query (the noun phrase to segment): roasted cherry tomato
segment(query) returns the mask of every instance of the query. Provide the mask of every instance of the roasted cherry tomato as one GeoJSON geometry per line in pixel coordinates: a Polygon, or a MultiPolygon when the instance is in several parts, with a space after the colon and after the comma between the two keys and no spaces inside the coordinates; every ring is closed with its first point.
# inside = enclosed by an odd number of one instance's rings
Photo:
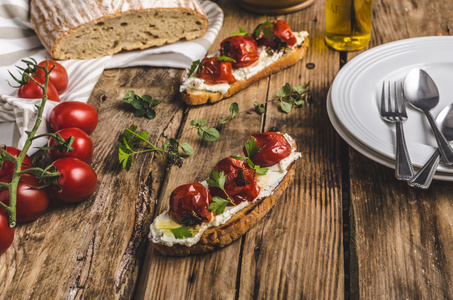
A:
{"type": "MultiPolygon", "coordinates": [[[[12,176],[12,175],[14,171],[14,162],[10,161],[4,161],[0,169],[0,178],[6,177],[8,176],[12,176]]],[[[14,147],[8,146],[6,146],[2,148],[15,157],[18,157],[21,151],[20,149],[14,147]]],[[[24,160],[23,159],[21,170],[24,170],[29,168],[32,167],[32,163],[30,157],[27,155],[25,155],[24,160]]],[[[1,157],[1,152],[0,155],[1,157]]]]}
{"type": "Polygon", "coordinates": [[[14,237],[14,228],[9,228],[9,223],[8,216],[6,212],[3,208],[0,208],[0,255],[4,253],[11,245],[13,241],[14,237]]]}
{"type": "Polygon", "coordinates": [[[187,226],[191,226],[199,224],[203,222],[208,222],[214,217],[214,213],[208,209],[209,206],[212,202],[212,197],[206,188],[200,183],[192,183],[178,186],[172,193],[170,197],[170,216],[179,223],[187,226]]]}
{"type": "MultiPolygon", "coordinates": [[[[50,201],[50,197],[46,189],[36,189],[43,185],[37,178],[29,174],[22,174],[20,177],[17,189],[16,208],[16,218],[17,222],[27,222],[35,220],[43,214],[47,209],[50,201]]],[[[0,201],[8,205],[10,204],[9,190],[5,188],[0,191],[0,201]]],[[[0,181],[9,183],[12,179],[4,176],[0,181]]]]}
{"type": "MultiPolygon", "coordinates": [[[[49,70],[54,66],[52,70],[49,75],[49,80],[57,90],[58,94],[62,94],[67,88],[68,84],[68,75],[66,70],[62,65],[55,61],[49,59],[48,63],[47,70],[49,70]]],[[[36,74],[40,74],[44,76],[45,74],[44,70],[40,68],[37,68],[36,74]]],[[[42,61],[37,65],[44,67],[46,67],[47,62],[46,61],[42,61]]]]}
{"type": "Polygon", "coordinates": [[[223,83],[232,83],[236,81],[232,73],[233,68],[231,62],[222,60],[220,60],[216,57],[209,58],[205,57],[202,61],[202,66],[199,73],[198,77],[201,78],[207,82],[212,84],[223,83]]]}
{"type": "Polygon", "coordinates": [[[265,24],[261,24],[255,29],[254,33],[254,37],[256,40],[258,45],[263,45],[269,47],[273,49],[277,48],[279,46],[284,46],[291,47],[298,42],[286,21],[280,20],[272,22],[272,27],[273,37],[265,37],[263,30],[259,30],[260,34],[257,36],[255,36],[256,31],[263,27],[266,27],[270,29],[270,26],[266,26],[265,24]]]}
{"type": "Polygon", "coordinates": [[[255,62],[259,59],[259,54],[257,48],[257,44],[255,40],[249,36],[245,36],[240,35],[236,36],[232,36],[225,39],[221,42],[220,49],[220,54],[231,58],[236,61],[232,64],[233,68],[241,68],[249,66],[255,62]]]}
{"type": "MultiPolygon", "coordinates": [[[[226,175],[226,179],[224,187],[227,193],[235,204],[238,204],[245,201],[251,201],[257,197],[260,191],[256,178],[256,171],[248,166],[248,162],[228,157],[220,161],[214,168],[219,171],[223,171],[226,175]]],[[[212,187],[210,190],[212,196],[217,196],[226,199],[228,198],[220,188],[212,187]]]]}
{"type": "MultiPolygon", "coordinates": [[[[21,86],[18,90],[18,97],[22,98],[31,99],[40,99],[44,96],[42,90],[31,78],[25,85],[21,86]]],[[[58,93],[53,85],[49,80],[47,88],[47,95],[48,99],[54,101],[58,102],[60,101],[58,93]]],[[[44,85],[45,79],[42,75],[39,74],[32,77],[39,83],[44,85]]]]}
{"type": "MultiPolygon", "coordinates": [[[[85,132],[80,129],[74,127],[72,128],[65,128],[60,130],[55,133],[60,134],[63,139],[66,140],[73,136],[74,140],[71,146],[74,151],[62,152],[56,149],[48,150],[49,155],[53,161],[65,157],[72,157],[80,159],[87,163],[91,160],[93,153],[93,143],[90,137],[85,132]]],[[[48,147],[58,145],[57,141],[51,137],[48,142],[48,147]]]]}
{"type": "Polygon", "coordinates": [[[95,108],[89,104],[81,102],[75,101],[68,101],[66,102],[62,102],[53,108],[49,115],[48,121],[53,131],[57,131],[64,128],[75,127],[80,129],[84,131],[88,134],[92,133],[95,129],[97,125],[98,121],[98,114],[95,108]]]}
{"type": "MultiPolygon", "coordinates": [[[[286,139],[283,134],[275,132],[266,132],[262,133],[256,133],[251,135],[251,138],[253,138],[257,141],[256,145],[259,149],[258,153],[249,158],[256,164],[262,167],[268,167],[277,163],[284,158],[290,155],[292,149],[290,143],[286,139]]],[[[247,155],[245,148],[244,149],[244,153],[247,155]]]]}
{"type": "Polygon", "coordinates": [[[81,202],[93,194],[97,186],[97,177],[95,172],[90,165],[79,159],[75,158],[64,158],[54,161],[52,164],[55,168],[57,172],[61,173],[60,177],[56,180],[62,191],[59,191],[58,187],[54,185],[50,186],[50,193],[58,199],[64,202],[81,202]]]}

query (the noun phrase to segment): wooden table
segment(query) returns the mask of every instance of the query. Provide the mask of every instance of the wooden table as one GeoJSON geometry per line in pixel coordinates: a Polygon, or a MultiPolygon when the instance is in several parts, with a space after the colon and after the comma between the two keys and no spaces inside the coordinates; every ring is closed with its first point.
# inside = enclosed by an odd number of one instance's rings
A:
{"type": "MultiPolygon", "coordinates": [[[[311,36],[311,47],[306,57],[294,66],[261,81],[226,101],[199,107],[186,107],[177,94],[183,70],[156,68],[130,68],[105,71],[89,100],[100,112],[99,126],[92,136],[96,146],[92,164],[98,175],[98,190],[90,199],[77,205],[52,204],[48,212],[35,222],[18,226],[13,246],[0,259],[0,299],[104,299],[128,298],[149,299],[330,299],[337,298],[450,299],[453,294],[453,208],[452,183],[436,181],[428,191],[415,190],[394,178],[394,171],[363,156],[348,146],[333,129],[326,112],[326,94],[340,67],[365,50],[388,42],[412,37],[451,34],[452,26],[453,2],[449,0],[375,0],[372,39],[367,49],[353,53],[340,53],[327,48],[323,40],[325,1],[317,0],[311,7],[296,13],[272,17],[286,20],[293,29],[307,30],[311,36]],[[296,140],[302,155],[294,182],[270,213],[238,241],[223,249],[206,255],[182,258],[164,257],[153,250],[146,238],[150,222],[166,204],[170,193],[177,185],[204,179],[218,160],[238,151],[251,132],[272,131],[289,132],[296,140]],[[140,129],[150,132],[149,140],[161,147],[166,138],[177,137],[193,146],[195,154],[180,168],[166,169],[164,157],[156,152],[139,156],[128,173],[120,168],[116,148],[118,135],[130,124],[137,124],[140,129]],[[275,102],[268,102],[265,115],[245,113],[257,102],[270,101],[285,82],[297,85],[311,81],[311,102],[284,115],[275,102]],[[162,99],[155,120],[137,118],[121,98],[128,90],[162,99]],[[239,104],[241,115],[225,125],[215,125],[222,137],[216,142],[205,142],[199,138],[188,122],[205,118],[212,123],[229,116],[228,107],[234,101],[239,104]]],[[[234,1],[218,1],[225,14],[224,25],[211,51],[216,50],[221,40],[241,26],[251,31],[264,17],[239,10],[234,1]]],[[[45,164],[47,159],[41,153],[36,159],[45,164]]]]}

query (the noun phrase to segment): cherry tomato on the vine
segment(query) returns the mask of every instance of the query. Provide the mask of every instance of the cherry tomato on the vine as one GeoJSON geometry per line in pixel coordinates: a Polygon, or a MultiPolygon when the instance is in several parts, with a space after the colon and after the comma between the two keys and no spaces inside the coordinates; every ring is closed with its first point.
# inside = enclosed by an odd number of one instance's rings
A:
{"type": "Polygon", "coordinates": [[[256,62],[259,58],[256,41],[250,36],[245,36],[239,35],[229,37],[223,40],[220,45],[220,54],[231,58],[236,61],[232,64],[233,68],[241,68],[246,67],[256,62]]]}
{"type": "Polygon", "coordinates": [[[202,66],[200,72],[198,76],[207,82],[212,84],[223,83],[232,83],[236,81],[236,80],[232,73],[233,68],[231,62],[227,61],[221,60],[216,57],[209,58],[205,57],[202,61],[202,66]]]}
{"type": "Polygon", "coordinates": [[[53,162],[52,164],[61,175],[57,180],[57,182],[61,189],[61,192],[56,185],[49,186],[51,194],[61,201],[73,203],[74,202],[81,202],[93,194],[97,186],[97,175],[90,165],[79,159],[75,158],[62,158],[53,162]]]}
{"type": "Polygon", "coordinates": [[[204,222],[208,222],[214,217],[214,213],[208,209],[209,206],[212,202],[212,198],[207,189],[200,183],[191,183],[177,187],[172,193],[170,197],[170,215],[179,223],[188,226],[192,226],[204,222]]]}
{"type": "MultiPolygon", "coordinates": [[[[8,176],[12,176],[12,175],[14,171],[14,162],[12,161],[7,161],[5,160],[1,166],[0,171],[0,178],[6,177],[8,176]]],[[[8,146],[2,148],[15,157],[18,157],[21,151],[20,149],[14,147],[8,146]]],[[[26,154],[22,163],[21,170],[24,170],[29,168],[32,167],[32,163],[30,157],[26,154]]],[[[2,156],[1,152],[0,156],[2,156]]]]}
{"type": "Polygon", "coordinates": [[[62,102],[53,108],[49,115],[48,120],[53,131],[57,131],[64,128],[76,127],[84,131],[88,134],[94,131],[97,125],[98,121],[98,114],[95,108],[89,104],[81,102],[75,101],[68,101],[66,102],[62,102]]]}
{"type": "MultiPolygon", "coordinates": [[[[65,128],[60,130],[55,133],[60,134],[63,139],[66,140],[72,136],[75,138],[71,146],[73,149],[73,151],[61,152],[57,149],[48,150],[49,155],[52,160],[55,160],[66,157],[72,157],[80,159],[87,163],[91,160],[93,153],[93,143],[90,137],[85,132],[80,129],[74,127],[72,128],[65,128]]],[[[57,141],[52,137],[48,140],[48,147],[58,145],[57,141]]]]}
{"type": "MultiPolygon", "coordinates": [[[[37,178],[29,174],[24,174],[20,176],[19,183],[17,187],[16,210],[16,218],[17,222],[27,222],[35,220],[41,216],[47,209],[50,201],[50,197],[46,189],[36,189],[43,185],[37,178]]],[[[0,191],[0,201],[10,206],[9,190],[5,188],[0,191]]],[[[11,178],[4,177],[0,181],[10,183],[11,178]]]]}
{"type": "MultiPolygon", "coordinates": [[[[24,85],[18,89],[18,97],[22,98],[31,99],[41,99],[43,96],[43,92],[41,88],[31,79],[24,85]]],[[[56,102],[60,101],[58,92],[49,80],[47,88],[47,95],[48,99],[56,102]]],[[[45,83],[45,78],[41,75],[36,75],[32,77],[36,80],[36,81],[42,85],[45,83]]]]}
{"type": "MultiPolygon", "coordinates": [[[[68,75],[66,69],[59,63],[55,61],[49,59],[48,63],[47,70],[49,70],[54,66],[55,66],[52,70],[49,75],[49,80],[57,90],[58,94],[62,94],[67,88],[68,84],[68,75]]],[[[44,77],[45,73],[44,70],[38,67],[36,73],[38,74],[42,74],[44,77]]],[[[46,67],[46,61],[44,60],[38,64],[39,66],[46,67]]]]}
{"type": "Polygon", "coordinates": [[[0,208],[0,255],[4,253],[11,245],[13,241],[14,237],[14,228],[9,227],[9,223],[8,216],[6,212],[3,208],[0,208]]]}
{"type": "MultiPolygon", "coordinates": [[[[266,132],[262,133],[255,133],[250,136],[257,141],[256,145],[260,148],[257,154],[250,157],[254,164],[258,165],[261,167],[268,167],[277,163],[284,158],[290,155],[292,149],[290,143],[286,139],[283,134],[275,132],[266,132]]],[[[247,155],[245,148],[244,149],[244,153],[247,155]]]]}
{"type": "MultiPolygon", "coordinates": [[[[225,172],[226,180],[224,186],[226,192],[236,205],[245,201],[251,201],[257,197],[260,191],[259,187],[257,184],[256,171],[248,166],[247,162],[229,157],[227,157],[217,163],[214,169],[225,172]]],[[[210,187],[211,196],[216,196],[226,199],[228,198],[221,189],[216,187],[210,187]]]]}

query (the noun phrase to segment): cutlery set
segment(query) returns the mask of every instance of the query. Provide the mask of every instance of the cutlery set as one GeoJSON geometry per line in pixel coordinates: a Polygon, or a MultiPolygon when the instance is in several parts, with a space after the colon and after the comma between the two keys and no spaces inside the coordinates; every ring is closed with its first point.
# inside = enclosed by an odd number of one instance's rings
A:
{"type": "Polygon", "coordinates": [[[431,77],[422,69],[415,68],[409,72],[400,87],[395,82],[393,88],[390,82],[384,82],[382,88],[380,113],[382,119],[388,122],[394,122],[396,125],[396,153],[395,176],[398,180],[406,180],[410,186],[422,189],[428,189],[436,171],[437,167],[441,160],[448,165],[453,165],[453,150],[448,142],[453,140],[453,104],[444,108],[435,121],[430,111],[433,108],[439,103],[439,93],[437,87],[431,77]],[[432,129],[437,142],[438,148],[431,157],[419,171],[415,174],[409,155],[404,137],[403,122],[407,120],[407,115],[405,107],[404,99],[415,108],[422,111],[426,116],[432,129]]]}

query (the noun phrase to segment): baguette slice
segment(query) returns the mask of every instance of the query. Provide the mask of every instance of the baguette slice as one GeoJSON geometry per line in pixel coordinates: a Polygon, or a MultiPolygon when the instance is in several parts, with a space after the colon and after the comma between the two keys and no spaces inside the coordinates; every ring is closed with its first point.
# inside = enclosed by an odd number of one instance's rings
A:
{"type": "Polygon", "coordinates": [[[202,234],[198,242],[191,246],[175,243],[171,246],[166,245],[153,239],[152,232],[150,232],[149,239],[153,247],[163,255],[174,256],[183,256],[207,253],[226,246],[238,239],[248,231],[268,213],[285,191],[291,184],[294,180],[297,157],[296,159],[288,165],[286,174],[272,192],[270,196],[256,200],[237,212],[227,221],[221,225],[209,228],[202,234]]]}
{"type": "Polygon", "coordinates": [[[201,6],[197,0],[138,0],[118,1],[96,0],[31,0],[30,9],[30,21],[42,43],[54,59],[88,59],[113,54],[124,50],[141,49],[175,42],[181,39],[191,40],[203,36],[208,28],[208,20],[201,6]]]}
{"type": "Polygon", "coordinates": [[[186,89],[180,93],[184,102],[189,105],[200,105],[208,103],[214,103],[226,98],[230,97],[235,94],[264,78],[270,75],[278,72],[295,64],[303,58],[309,46],[309,39],[307,36],[302,44],[293,48],[294,49],[287,50],[286,54],[273,63],[263,69],[253,76],[247,79],[234,82],[235,83],[230,84],[230,87],[226,93],[203,91],[186,89]]]}

